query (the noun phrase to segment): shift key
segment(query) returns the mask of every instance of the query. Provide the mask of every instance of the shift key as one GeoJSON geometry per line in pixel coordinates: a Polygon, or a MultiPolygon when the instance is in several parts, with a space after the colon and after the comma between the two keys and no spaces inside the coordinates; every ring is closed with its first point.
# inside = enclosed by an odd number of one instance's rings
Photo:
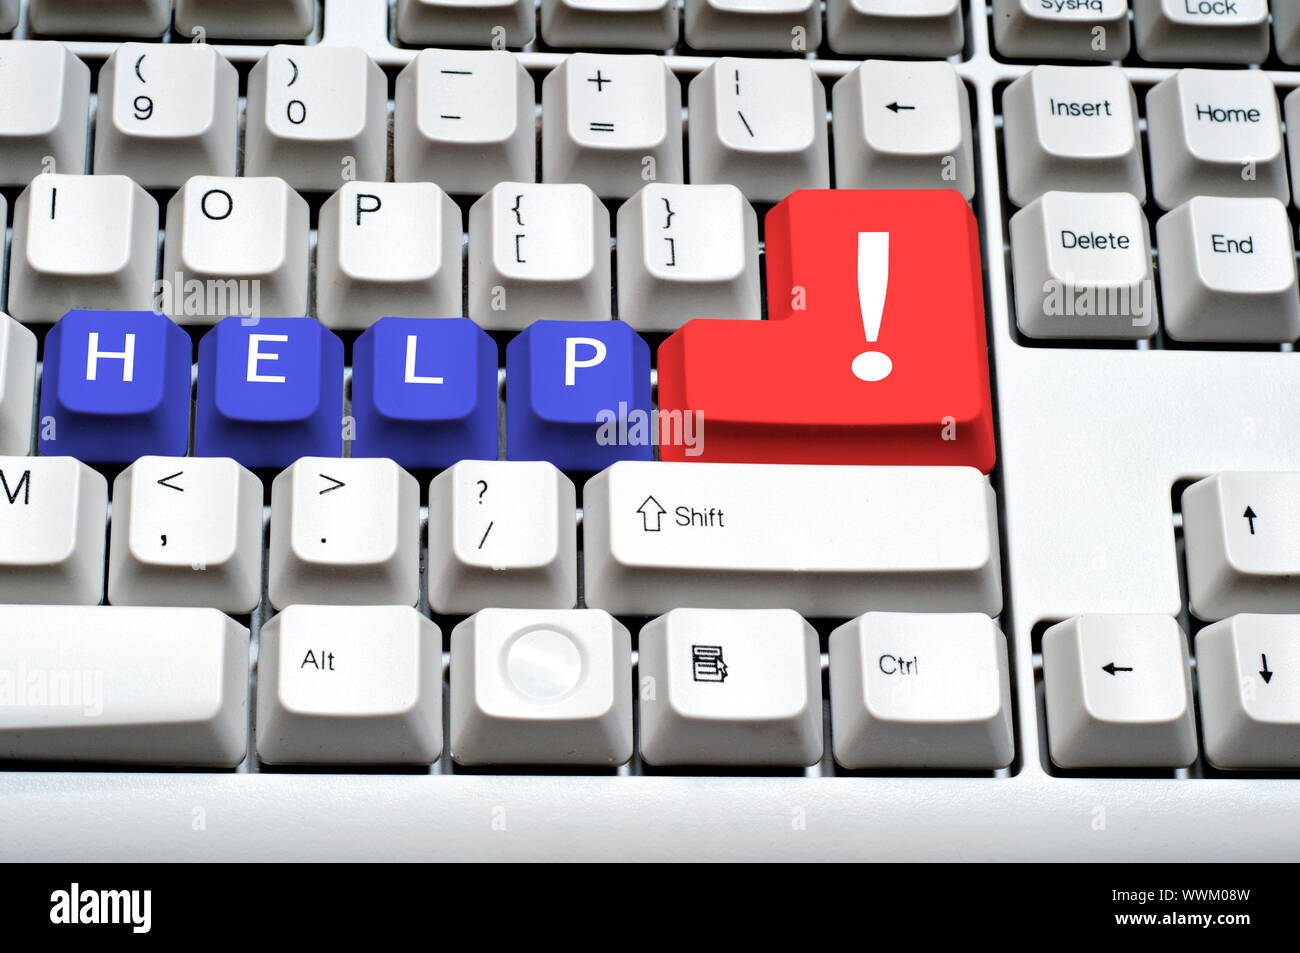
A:
{"type": "Polygon", "coordinates": [[[620,461],[592,478],[584,488],[585,605],[623,614],[656,614],[678,607],[789,608],[809,616],[851,617],[868,610],[999,613],[1002,604],[995,494],[987,478],[974,468],[707,464],[620,461]]]}

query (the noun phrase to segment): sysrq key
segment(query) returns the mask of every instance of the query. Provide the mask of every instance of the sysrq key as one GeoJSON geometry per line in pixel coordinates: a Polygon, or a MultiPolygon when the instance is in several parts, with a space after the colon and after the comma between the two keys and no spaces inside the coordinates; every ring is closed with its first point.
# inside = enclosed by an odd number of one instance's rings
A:
{"type": "Polygon", "coordinates": [[[661,459],[687,460],[685,445],[677,437],[687,412],[703,423],[707,436],[692,459],[719,462],[829,464],[966,465],[990,472],[995,455],[977,227],[972,211],[956,191],[799,190],[773,208],[765,220],[769,321],[694,320],[666,340],[659,350],[661,459]]]}

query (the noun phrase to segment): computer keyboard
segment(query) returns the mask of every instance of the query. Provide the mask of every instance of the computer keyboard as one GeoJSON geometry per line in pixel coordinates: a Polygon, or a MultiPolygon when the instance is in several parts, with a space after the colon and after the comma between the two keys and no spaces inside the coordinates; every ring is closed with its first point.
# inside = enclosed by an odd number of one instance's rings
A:
{"type": "Polygon", "coordinates": [[[487,0],[0,0],[0,209],[8,226],[0,279],[0,840],[9,859],[1293,859],[1300,854],[1300,374],[1296,254],[1300,4],[1260,0],[804,0],[487,0]]]}

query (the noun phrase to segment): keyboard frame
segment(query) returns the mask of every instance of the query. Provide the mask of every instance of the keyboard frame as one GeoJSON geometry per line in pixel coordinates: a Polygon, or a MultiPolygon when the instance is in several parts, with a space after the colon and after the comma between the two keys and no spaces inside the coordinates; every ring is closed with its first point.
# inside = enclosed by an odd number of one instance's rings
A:
{"type": "MultiPolygon", "coordinates": [[[[1001,620],[1010,642],[1018,756],[1012,769],[994,776],[742,776],[442,773],[258,771],[248,763],[237,772],[0,770],[0,856],[13,860],[685,860],[1293,860],[1300,857],[1300,780],[1293,776],[1230,776],[1200,768],[1151,776],[1065,775],[1049,766],[1036,642],[1045,624],[1083,612],[1153,612],[1186,616],[1177,551],[1176,487],[1218,470],[1300,470],[1300,364],[1286,351],[1028,346],[1013,332],[999,149],[998,92],[1030,67],[991,54],[990,22],[982,0],[972,0],[965,59],[952,60],[973,94],[987,307],[999,427],[998,486],[1006,608],[1001,620]]],[[[384,67],[400,67],[416,53],[390,45],[386,0],[328,0],[315,41],[360,46],[384,67]]],[[[254,62],[265,46],[213,44],[233,62],[254,62]]],[[[1172,74],[1171,68],[1124,67],[1131,80],[1147,86],[1172,74]]],[[[684,77],[707,66],[707,57],[670,55],[667,62],[684,77]]],[[[564,54],[524,51],[521,60],[534,71],[553,68],[564,54]]],[[[823,77],[843,75],[858,60],[826,59],[812,63],[823,77]]],[[[69,42],[74,52],[99,60],[114,43],[69,42]]],[[[1268,72],[1284,93],[1300,83],[1300,72],[1268,72]]]]}

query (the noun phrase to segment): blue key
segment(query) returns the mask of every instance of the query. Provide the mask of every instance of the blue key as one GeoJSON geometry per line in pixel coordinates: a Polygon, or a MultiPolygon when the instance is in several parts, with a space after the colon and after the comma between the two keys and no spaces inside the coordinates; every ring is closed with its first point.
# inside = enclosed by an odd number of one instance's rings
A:
{"type": "Polygon", "coordinates": [[[445,468],[463,459],[498,459],[497,346],[489,335],[468,318],[436,319],[385,317],[370,327],[354,342],[352,404],[356,427],[351,454],[356,457],[389,457],[406,468],[445,468]]]}
{"type": "Polygon", "coordinates": [[[618,460],[653,460],[651,408],[650,353],[647,343],[626,324],[613,321],[585,322],[537,321],[513,339],[507,347],[507,456],[519,460],[548,460],[561,469],[598,471],[618,460]]]}
{"type": "Polygon", "coordinates": [[[40,451],[46,455],[66,455],[97,463],[127,463],[145,455],[183,456],[188,452],[191,360],[192,348],[188,334],[164,316],[153,312],[97,311],[69,311],[46,336],[41,403],[40,451]]]}
{"type": "Polygon", "coordinates": [[[228,316],[200,340],[194,453],[198,456],[230,456],[248,467],[286,467],[302,456],[341,456],[344,364],[342,341],[313,318],[265,318],[255,321],[228,316]]]}

